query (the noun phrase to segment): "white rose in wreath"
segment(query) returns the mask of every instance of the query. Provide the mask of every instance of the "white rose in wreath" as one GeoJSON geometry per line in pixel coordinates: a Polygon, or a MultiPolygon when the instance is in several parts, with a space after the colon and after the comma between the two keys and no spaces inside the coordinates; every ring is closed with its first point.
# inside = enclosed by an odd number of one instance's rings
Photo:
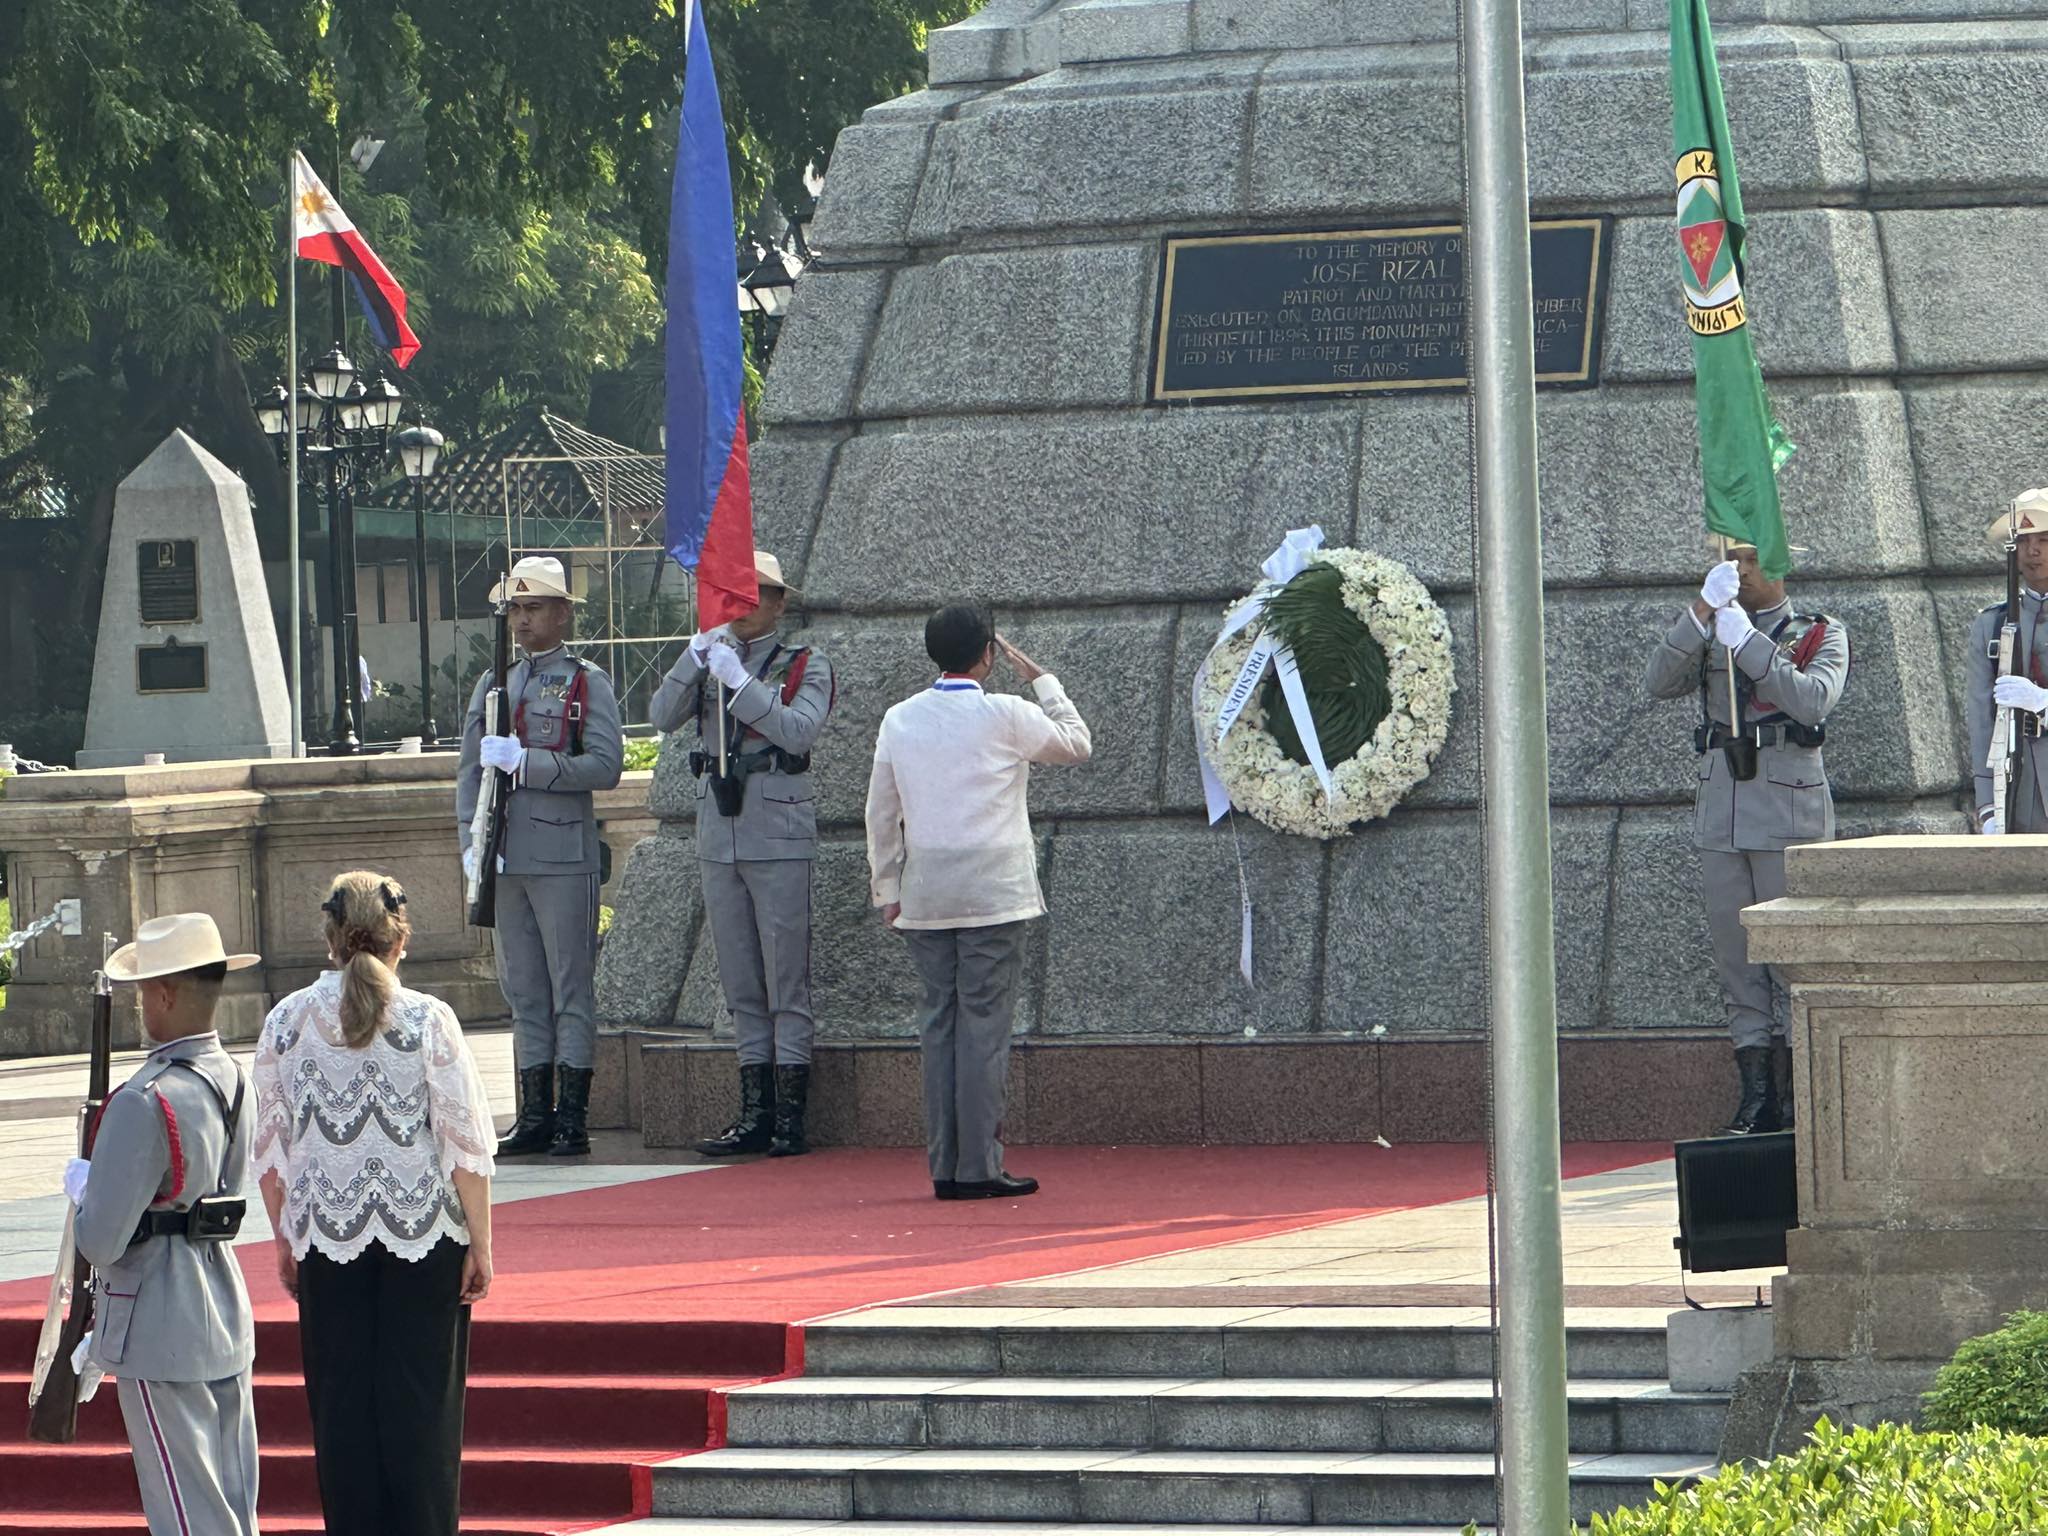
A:
{"type": "Polygon", "coordinates": [[[1348,834],[1359,825],[1385,816],[1428,774],[1447,737],[1456,682],[1447,619],[1424,585],[1399,563],[1364,550],[1316,549],[1305,568],[1285,584],[1265,580],[1251,596],[1267,603],[1259,620],[1220,640],[1207,662],[1199,690],[1198,716],[1205,751],[1232,804],[1279,831],[1328,839],[1348,834]],[[1307,689],[1311,715],[1332,782],[1329,794],[1309,764],[1280,689],[1270,676],[1218,741],[1215,729],[1232,686],[1263,633],[1270,630],[1292,647],[1307,689]]]}

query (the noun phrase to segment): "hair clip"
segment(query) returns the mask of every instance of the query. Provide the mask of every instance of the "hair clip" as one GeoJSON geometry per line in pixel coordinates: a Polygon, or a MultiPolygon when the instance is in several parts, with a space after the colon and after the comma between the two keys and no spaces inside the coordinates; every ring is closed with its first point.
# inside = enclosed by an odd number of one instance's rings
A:
{"type": "Polygon", "coordinates": [[[345,923],[345,904],[342,892],[337,888],[320,906],[320,910],[330,916],[338,923],[345,923]]]}
{"type": "Polygon", "coordinates": [[[388,880],[381,885],[380,890],[385,908],[388,913],[395,914],[406,904],[406,894],[401,890],[396,890],[388,880]]]}

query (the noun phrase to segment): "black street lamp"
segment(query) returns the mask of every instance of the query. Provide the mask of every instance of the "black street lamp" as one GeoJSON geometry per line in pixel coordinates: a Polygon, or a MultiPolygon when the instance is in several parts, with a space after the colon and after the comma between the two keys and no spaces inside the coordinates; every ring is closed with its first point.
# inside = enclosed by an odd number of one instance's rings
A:
{"type": "Polygon", "coordinates": [[[381,377],[366,385],[338,345],[309,365],[305,386],[293,393],[279,382],[255,401],[259,421],[278,449],[280,465],[289,462],[290,435],[298,434],[301,484],[326,498],[335,700],[328,751],[332,755],[350,755],[362,749],[357,727],[363,721],[356,598],[353,494],[374,480],[386,459],[400,404],[399,391],[381,377]]]}
{"type": "MultiPolygon", "coordinates": [[[[421,730],[423,747],[435,744],[438,734],[433,714],[426,576],[425,483],[436,471],[445,440],[439,432],[421,423],[398,432],[392,442],[413,489],[415,514],[414,577],[418,621],[421,730]]],[[[384,389],[390,391],[392,408],[397,410],[397,394],[393,387],[383,382],[384,389]]]]}
{"type": "Polygon", "coordinates": [[[790,224],[783,239],[772,245],[753,240],[740,254],[737,302],[741,312],[752,316],[757,344],[765,357],[791,301],[796,283],[809,264],[810,254],[799,227],[790,224]]]}

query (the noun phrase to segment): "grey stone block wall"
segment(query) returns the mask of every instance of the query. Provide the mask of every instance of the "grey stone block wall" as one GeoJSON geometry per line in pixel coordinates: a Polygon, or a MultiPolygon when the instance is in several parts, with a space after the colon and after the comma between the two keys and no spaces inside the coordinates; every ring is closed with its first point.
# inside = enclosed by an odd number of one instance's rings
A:
{"type": "MultiPolygon", "coordinates": [[[[962,596],[988,599],[1017,643],[1059,672],[1098,734],[1093,764],[1035,774],[1032,801],[1051,916],[1037,927],[1019,1029],[1048,1037],[1456,1034],[1479,1026],[1484,1005],[1478,753],[1485,670],[1475,648],[1467,404],[1460,395],[1330,397],[1172,408],[1146,404],[1163,234],[1458,221],[1462,179],[1453,4],[1440,0],[1001,0],[932,40],[932,89],[880,105],[840,138],[813,237],[824,259],[800,289],[771,371],[755,465],[758,526],[802,582],[808,635],[838,667],[841,703],[816,753],[825,849],[817,867],[819,1019],[828,1036],[895,1037],[911,1031],[917,989],[901,945],[869,915],[860,822],[874,732],[886,707],[930,681],[919,628],[929,609],[962,596]],[[1308,524],[1410,563],[1449,611],[1460,677],[1453,728],[1435,772],[1391,819],[1331,846],[1202,821],[1187,695],[1222,614],[1287,528],[1308,524]],[[1239,853],[1255,893],[1256,986],[1236,975],[1239,853]]],[[[1772,397],[1802,451],[1781,480],[1800,563],[1794,598],[1848,625],[1855,666],[1827,748],[1844,833],[1960,829],[1968,767],[1959,671],[1969,622],[1999,583],[1981,528],[2018,488],[2048,480],[2048,356],[2028,304],[2033,253],[2048,235],[2034,176],[2048,137],[2048,0],[1714,0],[1723,69],[1752,227],[1749,298],[1772,397]]],[[[1711,561],[1699,516],[1690,351],[1673,283],[1666,0],[1526,0],[1532,189],[1538,212],[1615,217],[1601,386],[1540,396],[1560,1025],[1626,1032],[1718,1024],[1689,823],[1696,704],[1644,696],[1643,659],[1711,561]]],[[[668,752],[651,796],[665,834],[636,852],[603,980],[606,1010],[632,1023],[723,1029],[714,959],[688,890],[693,784],[668,752]]]]}

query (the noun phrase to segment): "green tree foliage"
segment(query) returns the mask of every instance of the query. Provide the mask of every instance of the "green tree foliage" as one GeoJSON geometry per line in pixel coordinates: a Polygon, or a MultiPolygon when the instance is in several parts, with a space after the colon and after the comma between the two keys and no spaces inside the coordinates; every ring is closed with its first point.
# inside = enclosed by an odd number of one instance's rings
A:
{"type": "MultiPolygon", "coordinates": [[[[527,0],[0,0],[0,516],[36,512],[54,495],[69,524],[39,621],[53,638],[38,700],[10,699],[6,715],[83,701],[115,483],[173,427],[185,427],[250,481],[267,550],[281,552],[283,486],[248,400],[282,370],[280,191],[287,153],[302,146],[406,288],[423,351],[400,385],[458,445],[537,402],[651,448],[661,399],[660,302],[682,53],[677,0],[610,0],[598,6],[527,0]],[[365,130],[389,141],[368,177],[334,174],[337,150],[365,130]]],[[[823,166],[837,131],[869,105],[921,83],[926,29],[964,17],[979,0],[705,0],[726,110],[737,206],[752,209],[768,189],[799,208],[806,169],[823,166]]],[[[299,263],[302,351],[310,355],[326,327],[326,271],[299,263]]],[[[352,355],[374,367],[367,340],[353,340],[352,355]]]]}

